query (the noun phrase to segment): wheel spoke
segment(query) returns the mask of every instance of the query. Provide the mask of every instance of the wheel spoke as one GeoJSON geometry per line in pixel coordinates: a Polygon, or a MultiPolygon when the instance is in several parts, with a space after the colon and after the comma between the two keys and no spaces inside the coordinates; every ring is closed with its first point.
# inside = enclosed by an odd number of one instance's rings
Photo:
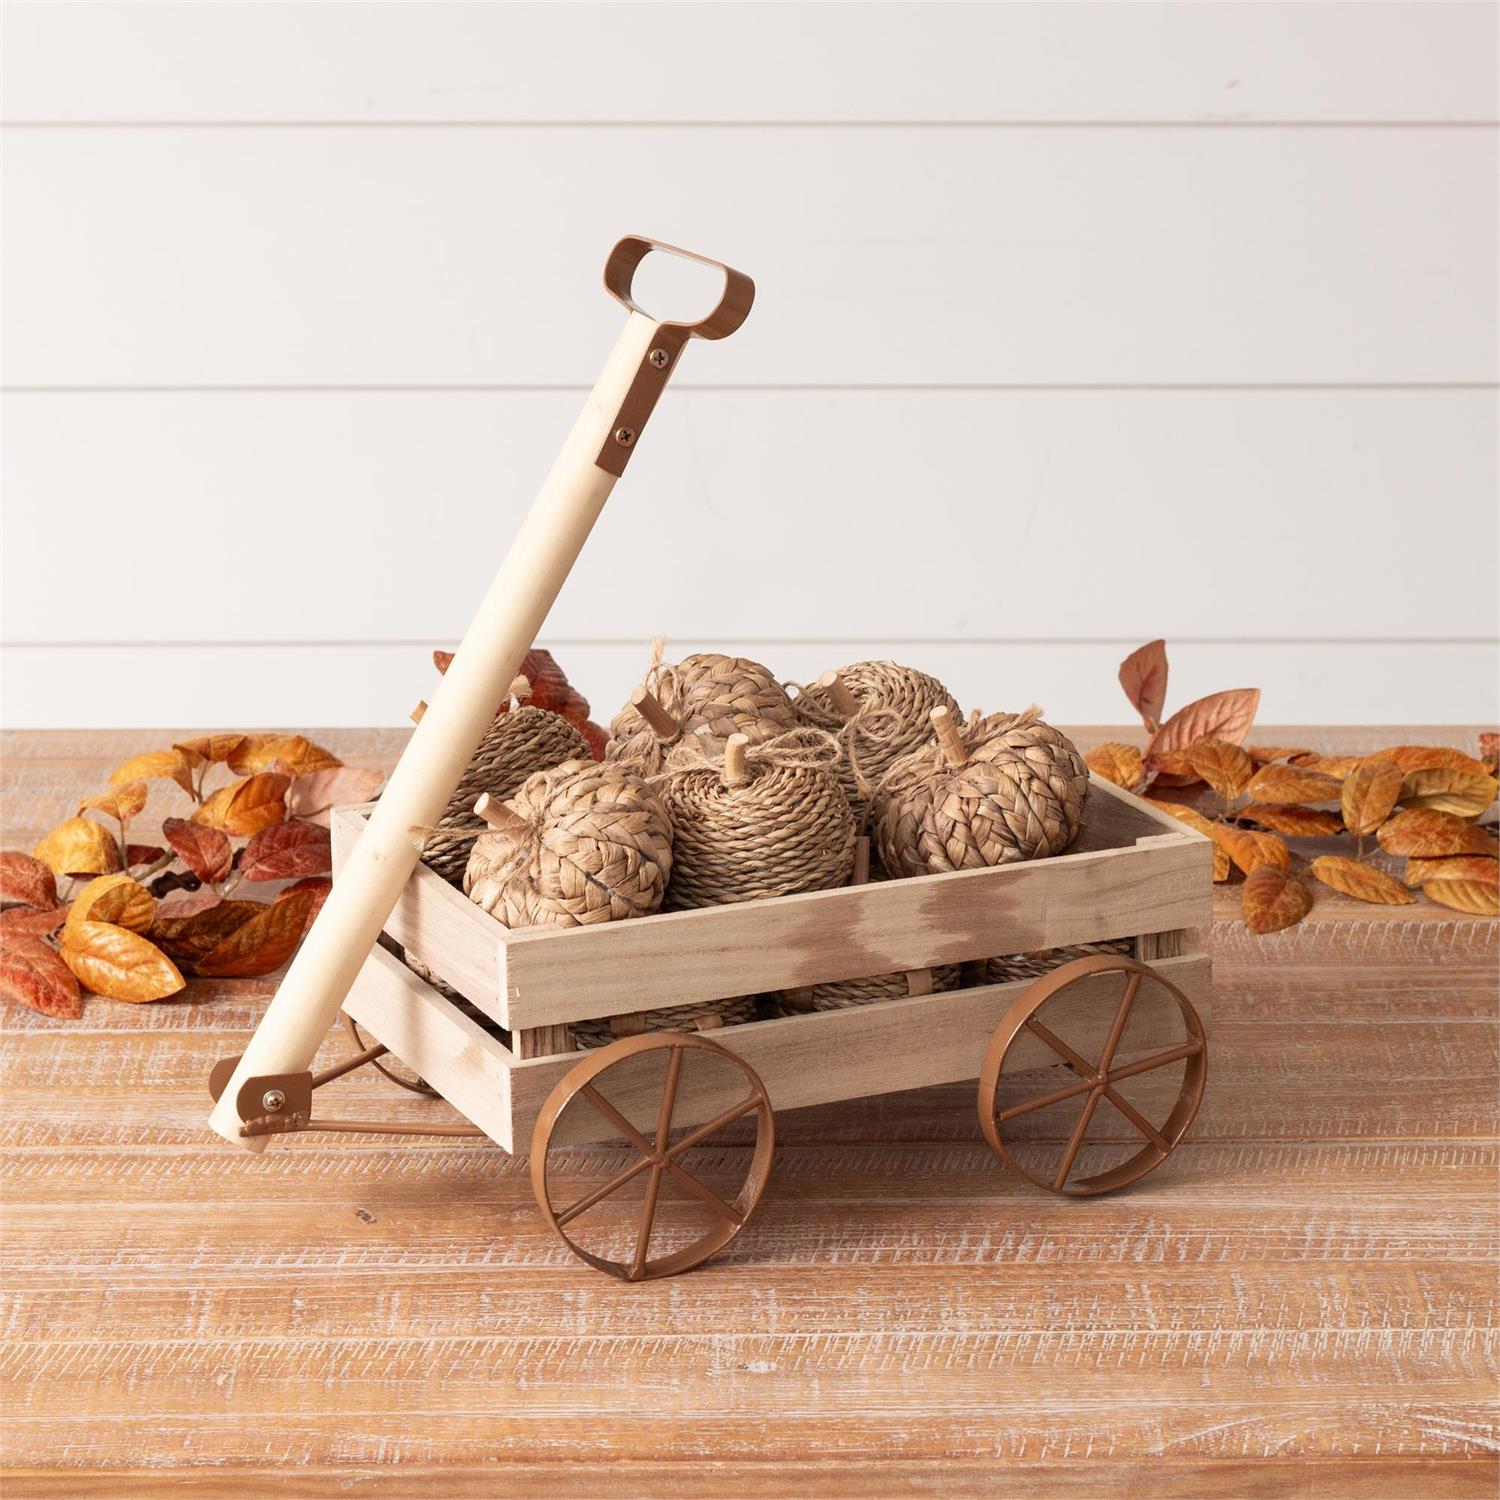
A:
{"type": "Polygon", "coordinates": [[[1107,1072],[1124,1031],[1133,1005],[1141,984],[1142,976],[1139,971],[1131,971],[1124,992],[1102,1052],[1098,1066],[1099,1072],[1107,1072]]]}
{"type": "Polygon", "coordinates": [[[1114,1088],[1106,1086],[1105,1095],[1120,1113],[1147,1138],[1156,1149],[1165,1153],[1170,1151],[1171,1145],[1140,1112],[1114,1088]]]}
{"type": "Polygon", "coordinates": [[[649,1168],[652,1164],[648,1158],[642,1158],[603,1186],[555,1215],[557,1225],[562,1226],[594,1206],[649,1168]]]}
{"type": "Polygon", "coordinates": [[[662,1176],[661,1165],[653,1165],[645,1196],[643,1215],[630,1274],[632,1279],[638,1279],[645,1268],[662,1176]]]}
{"type": "Polygon", "coordinates": [[[656,1148],[590,1083],[584,1083],[579,1090],[601,1115],[612,1124],[639,1150],[648,1157],[654,1157],[656,1148]]]}
{"type": "Polygon", "coordinates": [[[1083,1107],[1077,1123],[1067,1145],[1063,1158],[1053,1182],[1053,1190],[1061,1192],[1066,1185],[1067,1179],[1087,1132],[1091,1120],[1103,1092],[1102,1087],[1093,1089],[1083,1107]]]}
{"type": "Polygon", "coordinates": [[[684,1049],[675,1046],[670,1049],[666,1080],[659,1115],[655,1146],[657,1152],[664,1152],[668,1142],[671,1120],[681,1072],[684,1060],[684,1049]]]}
{"type": "Polygon", "coordinates": [[[669,1160],[666,1164],[666,1168],[682,1186],[696,1195],[717,1212],[737,1224],[743,1223],[743,1214],[676,1163],[669,1160]]]}
{"type": "Polygon", "coordinates": [[[1170,1050],[1109,1070],[1109,1079],[1111,1083],[1168,1065],[1201,1052],[1203,1044],[1198,1041],[1191,1041],[1170,1050]]]}
{"type": "Polygon", "coordinates": [[[1062,1058],[1081,1077],[1093,1078],[1094,1070],[1085,1060],[1032,1015],[1025,1020],[1025,1026],[1062,1058]]]}
{"type": "Polygon", "coordinates": [[[739,1103],[730,1107],[710,1121],[699,1127],[667,1150],[666,1155],[669,1160],[684,1151],[698,1144],[716,1132],[759,1106],[760,1101],[758,1095],[752,1095],[739,1103]]]}
{"type": "Polygon", "coordinates": [[[1085,1079],[998,1112],[996,1116],[997,1120],[1005,1122],[1025,1114],[1066,1100],[1086,1091],[1094,1086],[1091,1079],[1085,1079]]]}

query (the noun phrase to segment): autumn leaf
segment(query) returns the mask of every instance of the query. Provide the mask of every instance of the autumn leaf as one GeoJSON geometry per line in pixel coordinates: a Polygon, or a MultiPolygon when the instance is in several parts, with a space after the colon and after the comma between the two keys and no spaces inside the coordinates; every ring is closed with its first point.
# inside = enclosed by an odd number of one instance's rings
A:
{"type": "Polygon", "coordinates": [[[1329,776],[1341,780],[1358,768],[1368,757],[1355,755],[1327,756],[1309,752],[1292,758],[1291,764],[1305,770],[1329,776]]]}
{"type": "Polygon", "coordinates": [[[117,768],[108,779],[111,785],[156,779],[172,779],[191,796],[193,792],[191,769],[187,756],[174,747],[144,753],[132,758],[117,768]]]}
{"type": "Polygon", "coordinates": [[[246,738],[243,734],[218,734],[178,742],[174,747],[183,754],[194,768],[205,764],[227,762],[246,738]]]}
{"type": "Polygon", "coordinates": [[[1441,769],[1464,771],[1476,775],[1487,775],[1488,768],[1480,761],[1451,747],[1398,746],[1375,752],[1370,758],[1390,759],[1406,774],[1422,770],[1441,769]]]}
{"type": "Polygon", "coordinates": [[[1146,728],[1153,733],[1158,729],[1165,702],[1168,678],[1168,665],[1164,641],[1159,639],[1147,643],[1130,654],[1119,666],[1119,680],[1128,699],[1140,715],[1146,728]]]}
{"type": "Polygon", "coordinates": [[[332,880],[324,875],[300,880],[281,891],[276,898],[278,902],[290,899],[302,892],[313,896],[303,930],[303,936],[310,929],[332,889],[332,880]]]}
{"type": "Polygon", "coordinates": [[[162,824],[162,834],[190,871],[202,881],[213,885],[227,877],[232,866],[234,848],[222,830],[184,819],[172,818],[162,824]]]}
{"type": "Polygon", "coordinates": [[[267,903],[244,900],[223,900],[215,897],[206,905],[193,905],[194,897],[190,896],[168,906],[165,902],[159,910],[150,934],[153,941],[177,960],[190,965],[217,948],[234,932],[268,909],[267,903]]]}
{"type": "Polygon", "coordinates": [[[1264,934],[1296,925],[1312,907],[1311,893],[1303,880],[1289,870],[1272,864],[1262,864],[1249,873],[1244,889],[1243,911],[1247,927],[1256,934],[1264,934]]]}
{"type": "Polygon", "coordinates": [[[1301,805],[1339,800],[1341,792],[1341,782],[1332,776],[1295,766],[1272,764],[1261,767],[1249,782],[1247,792],[1254,801],[1279,805],[1301,805]]]}
{"type": "Polygon", "coordinates": [[[1344,826],[1338,815],[1331,812],[1303,806],[1253,803],[1236,809],[1233,816],[1240,819],[1247,819],[1275,833],[1295,837],[1326,837],[1336,835],[1342,831],[1344,826]]]}
{"type": "Polygon", "coordinates": [[[1086,754],[1085,759],[1091,771],[1105,780],[1132,791],[1143,781],[1144,767],[1142,752],[1136,747],[1119,742],[1107,742],[1094,747],[1086,754]]]}
{"type": "Polygon", "coordinates": [[[1172,715],[1153,736],[1147,750],[1147,762],[1171,752],[1184,751],[1196,741],[1206,738],[1215,738],[1239,745],[1248,733],[1259,705],[1260,693],[1259,689],[1240,689],[1212,694],[1189,704],[1172,715]]]}
{"type": "Polygon", "coordinates": [[[1475,881],[1500,887],[1500,861],[1481,855],[1426,858],[1408,858],[1405,871],[1406,884],[1415,888],[1430,880],[1475,881]]]}
{"type": "Polygon", "coordinates": [[[1245,747],[1246,752],[1257,766],[1277,761],[1289,761],[1297,756],[1311,754],[1308,750],[1301,748],[1273,746],[1261,746],[1251,745],[1245,747]]]}
{"type": "Polygon", "coordinates": [[[1415,899],[1409,890],[1389,874],[1361,861],[1341,856],[1326,855],[1311,861],[1310,872],[1322,883],[1359,900],[1372,903],[1396,905],[1411,904],[1415,899]]]}
{"type": "Polygon", "coordinates": [[[1479,817],[1495,799],[1498,780],[1486,772],[1477,773],[1449,768],[1430,768],[1407,773],[1403,782],[1400,799],[1404,806],[1443,811],[1462,818],[1479,817]]]}
{"type": "Polygon", "coordinates": [[[283,820],[285,813],[284,797],[291,778],[282,773],[262,772],[218,790],[194,812],[190,821],[240,837],[249,837],[283,820]]]}
{"type": "Polygon", "coordinates": [[[223,817],[229,802],[240,783],[236,782],[218,789],[203,801],[190,816],[190,821],[197,825],[222,831],[223,817]]]}
{"type": "Polygon", "coordinates": [[[211,977],[250,977],[269,973],[280,967],[291,955],[300,940],[315,900],[314,891],[303,890],[265,907],[248,921],[227,935],[220,944],[195,963],[196,972],[211,977]]]}
{"type": "Polygon", "coordinates": [[[1459,911],[1484,916],[1500,916],[1500,890],[1486,882],[1470,881],[1429,880],[1421,886],[1422,893],[1434,901],[1459,911]]]}
{"type": "Polygon", "coordinates": [[[292,821],[273,826],[256,835],[244,849],[240,867],[244,879],[251,882],[327,875],[332,866],[330,834],[327,829],[302,821],[292,821]]]}
{"type": "Polygon", "coordinates": [[[127,844],[126,861],[127,867],[132,868],[154,864],[168,853],[166,849],[158,845],[127,844]]]}
{"type": "Polygon", "coordinates": [[[145,938],[121,926],[105,922],[87,921],[66,924],[61,934],[62,959],[86,988],[103,997],[135,1003],[162,999],[183,989],[185,981],[176,967],[162,951],[145,938]]]}
{"type": "Polygon", "coordinates": [[[229,768],[237,775],[244,776],[276,768],[289,775],[298,775],[342,767],[342,762],[330,752],[301,736],[250,735],[245,737],[228,758],[229,768]]]}
{"type": "Polygon", "coordinates": [[[21,904],[30,907],[49,909],[58,905],[55,877],[52,869],[40,859],[20,851],[0,851],[0,902],[21,904]]]}
{"type": "Polygon", "coordinates": [[[200,889],[192,892],[176,892],[159,902],[153,926],[152,938],[157,939],[166,924],[195,915],[220,905],[225,899],[211,889],[200,889]]]}
{"type": "Polygon", "coordinates": [[[1344,780],[1341,791],[1341,811],[1345,825],[1356,835],[1365,835],[1375,831],[1389,816],[1401,791],[1403,777],[1400,769],[1393,761],[1383,758],[1370,758],[1355,767],[1344,780]]]}
{"type": "Polygon", "coordinates": [[[310,817],[334,807],[357,804],[371,801],[384,779],[379,771],[353,767],[338,767],[296,776],[288,789],[286,800],[289,817],[310,817]]]}
{"type": "Polygon", "coordinates": [[[1240,746],[1221,739],[1205,738],[1196,741],[1183,752],[1194,772],[1224,798],[1231,798],[1237,795],[1251,779],[1253,768],[1250,758],[1240,746]]]}
{"type": "Polygon", "coordinates": [[[1236,865],[1248,876],[1265,864],[1285,870],[1290,864],[1290,853],[1284,841],[1276,835],[1215,824],[1213,835],[1216,842],[1225,850],[1236,865]]]}
{"type": "Polygon", "coordinates": [[[1185,805],[1148,798],[1152,805],[1213,841],[1213,881],[1220,884],[1229,878],[1231,862],[1228,852],[1217,839],[1216,832],[1218,826],[1192,808],[1185,805]]]}
{"type": "Polygon", "coordinates": [[[80,817],[73,817],[57,825],[33,849],[32,854],[60,875],[88,875],[112,873],[120,869],[120,851],[116,841],[100,823],[80,817]]]}
{"type": "Polygon", "coordinates": [[[13,1002],[55,1019],[78,1019],[82,1014],[82,998],[78,981],[54,949],[38,937],[8,932],[6,943],[0,949],[0,993],[13,1002]]]}
{"type": "Polygon", "coordinates": [[[1482,830],[1449,813],[1431,809],[1410,809],[1398,813],[1381,826],[1376,835],[1381,848],[1388,854],[1424,857],[1439,857],[1455,855],[1479,855],[1494,856],[1497,843],[1482,830]]]}
{"type": "Polygon", "coordinates": [[[78,811],[80,815],[87,809],[97,810],[121,822],[126,822],[138,815],[145,808],[148,798],[148,787],[143,781],[124,783],[114,790],[84,799],[79,804],[78,811]]]}
{"type": "Polygon", "coordinates": [[[1500,733],[1487,732],[1479,734],[1479,742],[1482,766],[1492,774],[1500,775],[1500,733]]]}
{"type": "Polygon", "coordinates": [[[434,664],[440,675],[445,675],[454,658],[455,653],[434,648],[432,655],[434,664]]]}
{"type": "Polygon", "coordinates": [[[151,928],[156,906],[156,900],[147,889],[127,874],[118,873],[97,877],[87,883],[73,900],[66,918],[69,924],[88,921],[114,924],[138,933],[145,933],[151,928]]]}

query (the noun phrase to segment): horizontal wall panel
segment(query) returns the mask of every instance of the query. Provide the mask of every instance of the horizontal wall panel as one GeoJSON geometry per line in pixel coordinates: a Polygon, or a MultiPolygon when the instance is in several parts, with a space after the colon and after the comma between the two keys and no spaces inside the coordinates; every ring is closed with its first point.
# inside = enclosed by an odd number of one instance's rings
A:
{"type": "MultiPolygon", "coordinates": [[[[425,648],[353,645],[345,647],[7,647],[0,651],[5,727],[95,728],[176,725],[232,728],[400,725],[417,698],[430,694],[436,676],[425,648]]],[[[1499,716],[1500,651],[1492,644],[1261,642],[1172,644],[1169,707],[1227,687],[1259,685],[1263,690],[1262,723],[1435,723],[1494,724],[1499,716]]],[[[1132,716],[1115,679],[1118,662],[1135,643],[963,645],[916,642],[767,642],[740,634],[715,640],[673,642],[674,651],[732,649],[760,658],[786,677],[804,681],[835,665],[874,656],[908,661],[940,676],[965,706],[1013,710],[1038,702],[1055,723],[1123,724],[1132,716]]],[[[644,644],[573,644],[552,640],[556,655],[604,720],[638,682],[649,655],[644,644]]]]}
{"type": "Polygon", "coordinates": [[[597,284],[606,249],[622,231],[644,232],[730,259],[756,277],[761,299],[744,330],[722,347],[693,349],[682,378],[709,384],[1132,384],[1482,382],[1495,378],[1497,136],[1478,129],[1076,130],[888,127],[865,130],[787,129],[32,130],[8,139],[5,238],[6,380],[14,386],[591,384],[619,320],[597,284]]]}
{"type": "Polygon", "coordinates": [[[6,114],[10,119],[60,121],[652,121],[1087,120],[1217,122],[1272,120],[1494,120],[1495,8],[1471,3],[1192,4],[1188,3],[821,4],[181,3],[15,3],[7,5],[6,114]]]}
{"type": "MultiPolygon", "coordinates": [[[[1487,637],[1493,634],[1497,409],[1490,391],[859,391],[668,391],[547,626],[560,638],[984,639],[1487,637]]],[[[582,400],[571,392],[18,394],[6,397],[4,635],[10,641],[423,641],[461,634],[582,400]]]]}

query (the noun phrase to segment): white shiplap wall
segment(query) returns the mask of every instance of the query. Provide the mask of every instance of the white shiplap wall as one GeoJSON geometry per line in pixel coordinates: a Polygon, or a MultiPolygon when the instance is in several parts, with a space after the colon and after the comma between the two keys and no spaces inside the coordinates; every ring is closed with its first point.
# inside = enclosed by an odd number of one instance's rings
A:
{"type": "Polygon", "coordinates": [[[680,649],[731,642],[798,678],[866,653],[901,656],[940,672],[963,700],[995,707],[1039,699],[1059,721],[1123,718],[1113,665],[1155,633],[1173,642],[1176,698],[1258,682],[1267,721],[1493,719],[1496,715],[1496,14],[1491,3],[767,4],[12,3],[5,6],[5,719],[8,724],[397,723],[430,682],[425,645],[456,638],[608,346],[618,319],[596,283],[605,249],[631,229],[721,254],[756,276],[758,307],[733,341],[693,350],[549,624],[546,639],[605,711],[636,681],[653,630],[680,649]]]}

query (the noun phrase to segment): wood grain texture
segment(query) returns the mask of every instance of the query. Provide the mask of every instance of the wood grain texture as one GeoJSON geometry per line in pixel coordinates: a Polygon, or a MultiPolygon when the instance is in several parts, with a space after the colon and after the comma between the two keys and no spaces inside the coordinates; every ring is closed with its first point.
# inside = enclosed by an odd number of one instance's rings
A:
{"type": "MultiPolygon", "coordinates": [[[[304,1137],[250,1160],[210,1140],[203,1123],[208,1064],[242,1046],[276,981],[194,983],[185,1001],[145,1007],[92,1002],[68,1025],[11,1009],[0,1016],[5,1092],[0,1181],[6,1205],[0,1328],[7,1496],[503,1495],[868,1496],[891,1494],[1058,1496],[1491,1498],[1497,1471],[1497,1038],[1494,922],[1416,906],[1392,920],[1328,891],[1294,933],[1251,939],[1223,890],[1207,940],[1216,980],[1209,1092],[1196,1130],[1167,1166],[1123,1196],[1076,1204],[1041,1195],[1004,1171],[979,1141],[968,1083],[786,1112],[764,1208],[724,1260],[680,1280],[624,1288],[578,1268],[535,1214],[523,1161],[479,1143],[304,1137]]],[[[8,735],[3,746],[5,844],[24,845],[154,734],[8,735]]],[[[410,1120],[452,1115],[359,1073],[329,1086],[327,1113],[410,1120]]],[[[1329,750],[1425,739],[1472,746],[1472,731],[1301,731],[1329,750]]],[[[326,736],[349,759],[388,766],[404,736],[359,731],[326,736]]],[[[565,1165],[581,1184],[604,1180],[623,1160],[613,1147],[574,1147],[565,1165]]],[[[732,1168],[748,1138],[730,1131],[713,1151],[732,1168]]]]}

